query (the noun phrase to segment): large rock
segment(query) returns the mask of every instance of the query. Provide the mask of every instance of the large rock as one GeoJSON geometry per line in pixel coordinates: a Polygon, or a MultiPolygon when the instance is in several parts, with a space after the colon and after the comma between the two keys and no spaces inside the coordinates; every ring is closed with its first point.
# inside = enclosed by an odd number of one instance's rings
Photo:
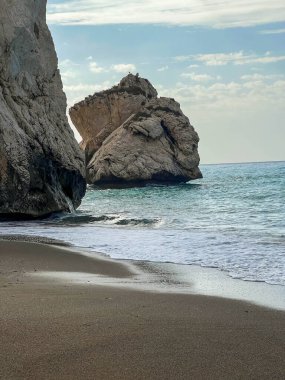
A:
{"type": "Polygon", "coordinates": [[[0,23],[1,27],[0,40],[0,214],[34,216],[40,216],[62,210],[66,211],[78,206],[85,192],[86,185],[84,177],[85,173],[83,156],[67,120],[66,113],[66,98],[63,92],[61,79],[57,66],[57,59],[52,38],[46,24],[46,0],[1,0],[0,23]]]}
{"type": "Polygon", "coordinates": [[[100,92],[88,97],[83,101],[73,106],[69,111],[72,120],[83,139],[80,146],[85,150],[87,162],[100,147],[105,139],[115,130],[123,124],[131,115],[136,113],[141,110],[148,100],[157,97],[157,92],[148,80],[136,77],[137,76],[130,75],[122,79],[119,85],[112,88],[106,91],[100,92]]]}
{"type": "Polygon", "coordinates": [[[94,94],[70,109],[70,115],[74,124],[83,138],[81,145],[86,154],[87,168],[87,181],[92,184],[103,184],[163,182],[184,182],[194,179],[201,178],[202,175],[198,167],[199,163],[198,145],[199,137],[190,123],[188,118],[183,114],[178,103],[169,98],[158,98],[156,91],[150,83],[145,79],[129,74],[116,86],[109,90],[94,94]]]}

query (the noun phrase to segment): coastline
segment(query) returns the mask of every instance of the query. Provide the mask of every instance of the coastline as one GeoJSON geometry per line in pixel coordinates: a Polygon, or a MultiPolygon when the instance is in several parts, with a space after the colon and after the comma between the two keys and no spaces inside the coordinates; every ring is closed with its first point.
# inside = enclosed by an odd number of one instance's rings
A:
{"type": "Polygon", "coordinates": [[[218,268],[207,267],[198,265],[167,262],[160,262],[144,260],[124,259],[117,259],[103,253],[91,251],[71,244],[61,240],[41,236],[21,235],[0,235],[0,244],[4,241],[41,244],[54,246],[62,250],[65,249],[70,253],[75,253],[84,259],[87,257],[93,262],[96,260],[125,265],[133,274],[127,278],[120,279],[113,275],[109,276],[106,273],[103,277],[98,274],[86,271],[80,271],[80,266],[73,270],[74,266],[66,270],[62,267],[55,267],[33,273],[30,275],[52,280],[61,281],[73,284],[87,284],[91,285],[117,287],[135,290],[164,293],[192,294],[217,297],[242,301],[252,303],[264,307],[285,311],[285,286],[258,281],[249,281],[242,279],[231,277],[228,271],[223,271],[218,268]]]}
{"type": "Polygon", "coordinates": [[[1,334],[2,348],[0,354],[0,377],[5,379],[32,378],[77,378],[84,373],[84,378],[117,379],[164,379],[211,378],[215,379],[238,378],[280,378],[284,375],[285,333],[284,312],[232,299],[169,291],[186,285],[182,274],[171,279],[172,264],[164,265],[118,261],[96,255],[90,255],[74,251],[72,248],[44,245],[37,243],[4,241],[0,240],[1,275],[0,279],[1,307],[1,334]],[[87,275],[83,282],[72,276],[75,272],[87,275]],[[138,275],[140,271],[144,272],[142,283],[138,285],[138,275]],[[54,274],[44,277],[41,272],[54,274]],[[69,280],[62,273],[68,274],[69,280]],[[156,288],[160,282],[161,289],[156,288]],[[147,268],[141,265],[152,266],[147,268]]]}

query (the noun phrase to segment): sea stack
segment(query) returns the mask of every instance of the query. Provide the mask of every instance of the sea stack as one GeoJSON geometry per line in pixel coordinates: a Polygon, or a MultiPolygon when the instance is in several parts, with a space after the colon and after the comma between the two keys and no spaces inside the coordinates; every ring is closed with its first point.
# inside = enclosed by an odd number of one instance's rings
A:
{"type": "Polygon", "coordinates": [[[0,216],[24,216],[39,217],[53,212],[66,211],[78,207],[85,192],[86,186],[85,177],[85,167],[83,155],[75,139],[66,117],[66,99],[62,86],[54,44],[46,23],[46,0],[1,0],[0,21],[1,25],[0,42],[0,216]]]}
{"type": "Polygon", "coordinates": [[[156,90],[147,79],[141,78],[137,75],[128,74],[119,84],[108,90],[97,93],[74,105],[70,110],[70,116],[75,126],[83,138],[81,146],[85,152],[87,168],[87,180],[90,184],[103,185],[124,185],[153,183],[174,183],[185,182],[203,177],[198,167],[200,159],[198,152],[199,137],[187,118],[180,109],[180,105],[173,99],[163,97],[159,98],[156,90]]]}

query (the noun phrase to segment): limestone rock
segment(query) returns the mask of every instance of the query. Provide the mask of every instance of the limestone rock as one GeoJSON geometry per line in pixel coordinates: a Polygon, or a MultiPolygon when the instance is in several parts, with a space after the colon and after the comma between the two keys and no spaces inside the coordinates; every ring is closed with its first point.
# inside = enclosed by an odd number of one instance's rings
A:
{"type": "Polygon", "coordinates": [[[199,137],[190,123],[188,118],[182,113],[180,106],[174,99],[157,97],[157,92],[149,82],[145,79],[129,74],[116,86],[109,90],[97,93],[72,107],[70,111],[71,119],[83,138],[81,145],[85,150],[87,163],[87,181],[92,184],[122,184],[157,182],[184,182],[194,179],[201,178],[202,175],[198,167],[199,163],[198,145],[199,137]]]}
{"type": "Polygon", "coordinates": [[[69,110],[70,116],[73,122],[83,139],[81,146],[86,151],[86,160],[88,161],[92,156],[100,147],[105,139],[115,130],[123,124],[131,115],[137,113],[146,103],[150,98],[157,97],[157,93],[148,80],[139,78],[137,76],[129,75],[122,79],[119,85],[108,90],[97,93],[76,104],[69,110]]]}
{"type": "Polygon", "coordinates": [[[66,117],[66,98],[63,92],[61,79],[57,66],[57,59],[52,38],[46,24],[46,0],[1,0],[0,25],[1,30],[0,37],[0,214],[34,216],[41,216],[53,212],[70,209],[79,205],[85,192],[86,185],[84,177],[85,172],[83,155],[75,139],[66,117]]]}

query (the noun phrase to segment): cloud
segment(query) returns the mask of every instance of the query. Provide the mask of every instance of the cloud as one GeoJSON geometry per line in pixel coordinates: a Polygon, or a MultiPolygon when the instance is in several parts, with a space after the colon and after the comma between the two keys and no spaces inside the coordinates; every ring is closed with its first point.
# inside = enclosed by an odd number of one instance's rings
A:
{"type": "Polygon", "coordinates": [[[268,35],[273,34],[281,34],[285,33],[285,28],[283,29],[275,29],[263,30],[258,33],[268,35]]]}
{"type": "Polygon", "coordinates": [[[69,59],[64,59],[66,60],[59,61],[59,66],[62,79],[62,80],[66,82],[70,80],[74,80],[77,77],[78,73],[78,67],[81,66],[74,62],[69,59]]]}
{"type": "Polygon", "coordinates": [[[273,74],[265,75],[257,73],[253,73],[255,74],[250,74],[241,76],[241,80],[246,81],[262,81],[269,80],[280,79],[284,78],[284,75],[280,74],[273,74]]]}
{"type": "Polygon", "coordinates": [[[72,66],[74,67],[75,66],[79,66],[78,64],[74,62],[69,59],[64,59],[66,60],[59,61],[59,66],[62,67],[66,67],[64,68],[68,67],[68,68],[72,66]]]}
{"type": "Polygon", "coordinates": [[[77,74],[75,71],[71,70],[63,70],[65,69],[61,70],[61,74],[62,80],[65,80],[72,79],[76,78],[77,74]]]}
{"type": "Polygon", "coordinates": [[[245,54],[242,50],[238,52],[222,53],[200,54],[196,55],[182,56],[177,56],[173,58],[177,62],[197,61],[206,65],[207,66],[224,66],[230,64],[238,65],[255,64],[265,64],[274,63],[278,62],[285,61],[285,55],[279,56],[273,56],[269,51],[262,55],[258,55],[253,53],[249,53],[245,54]]]}
{"type": "Polygon", "coordinates": [[[218,77],[214,77],[207,74],[197,74],[193,72],[188,73],[186,72],[181,74],[181,77],[186,78],[188,78],[196,82],[207,82],[212,81],[217,79],[221,79],[218,77]]]}
{"type": "Polygon", "coordinates": [[[78,64],[74,62],[69,59],[64,60],[59,62],[59,65],[63,79],[71,79],[80,78],[82,75],[82,70],[86,71],[86,67],[91,72],[95,74],[99,74],[111,72],[120,73],[124,74],[130,72],[136,72],[136,66],[131,63],[124,63],[114,64],[110,66],[105,67],[101,65],[94,61],[92,56],[86,57],[85,63],[78,64]]]}
{"type": "Polygon", "coordinates": [[[248,54],[247,56],[241,51],[239,52],[231,53],[225,54],[227,53],[209,54],[203,54],[195,56],[194,59],[207,65],[208,66],[221,66],[229,64],[227,63],[232,63],[236,64],[241,62],[245,60],[245,59],[249,59],[249,58],[248,54]]]}
{"type": "Polygon", "coordinates": [[[209,83],[198,83],[192,86],[185,83],[178,82],[174,88],[170,89],[160,89],[160,95],[165,96],[172,96],[180,102],[191,105],[191,107],[208,108],[223,109],[224,106],[230,110],[241,108],[249,108],[259,104],[260,105],[265,104],[284,109],[285,95],[285,80],[283,79],[272,80],[268,82],[263,79],[256,80],[253,78],[248,77],[248,79],[242,78],[242,81],[233,81],[225,83],[221,82],[209,83]]]}
{"type": "Polygon", "coordinates": [[[133,64],[127,64],[121,63],[123,64],[116,64],[111,66],[111,70],[112,70],[118,73],[122,73],[135,72],[136,70],[136,66],[133,64]]]}
{"type": "Polygon", "coordinates": [[[144,0],[143,2],[139,0],[67,0],[59,1],[48,4],[48,22],[52,24],[81,25],[124,24],[158,24],[181,25],[195,25],[208,26],[217,28],[241,27],[258,25],[276,22],[281,22],[285,20],[285,7],[284,0],[257,0],[249,2],[248,0],[240,0],[236,2],[225,0],[206,1],[196,0],[155,0],[144,0]]]}
{"type": "MultiPolygon", "coordinates": [[[[106,81],[100,84],[88,84],[84,83],[74,84],[68,84],[64,85],[64,91],[68,94],[73,94],[73,98],[79,96],[81,101],[84,97],[85,97],[96,92],[104,90],[110,87],[111,86],[111,82],[110,81],[106,81]]],[[[71,103],[74,102],[72,99],[71,103]]]]}
{"type": "Polygon", "coordinates": [[[95,62],[94,61],[89,63],[89,69],[92,73],[96,73],[96,74],[108,71],[106,69],[100,66],[95,62]]]}
{"type": "Polygon", "coordinates": [[[167,65],[165,66],[163,66],[157,69],[158,72],[163,72],[168,70],[169,68],[167,65]]]}

